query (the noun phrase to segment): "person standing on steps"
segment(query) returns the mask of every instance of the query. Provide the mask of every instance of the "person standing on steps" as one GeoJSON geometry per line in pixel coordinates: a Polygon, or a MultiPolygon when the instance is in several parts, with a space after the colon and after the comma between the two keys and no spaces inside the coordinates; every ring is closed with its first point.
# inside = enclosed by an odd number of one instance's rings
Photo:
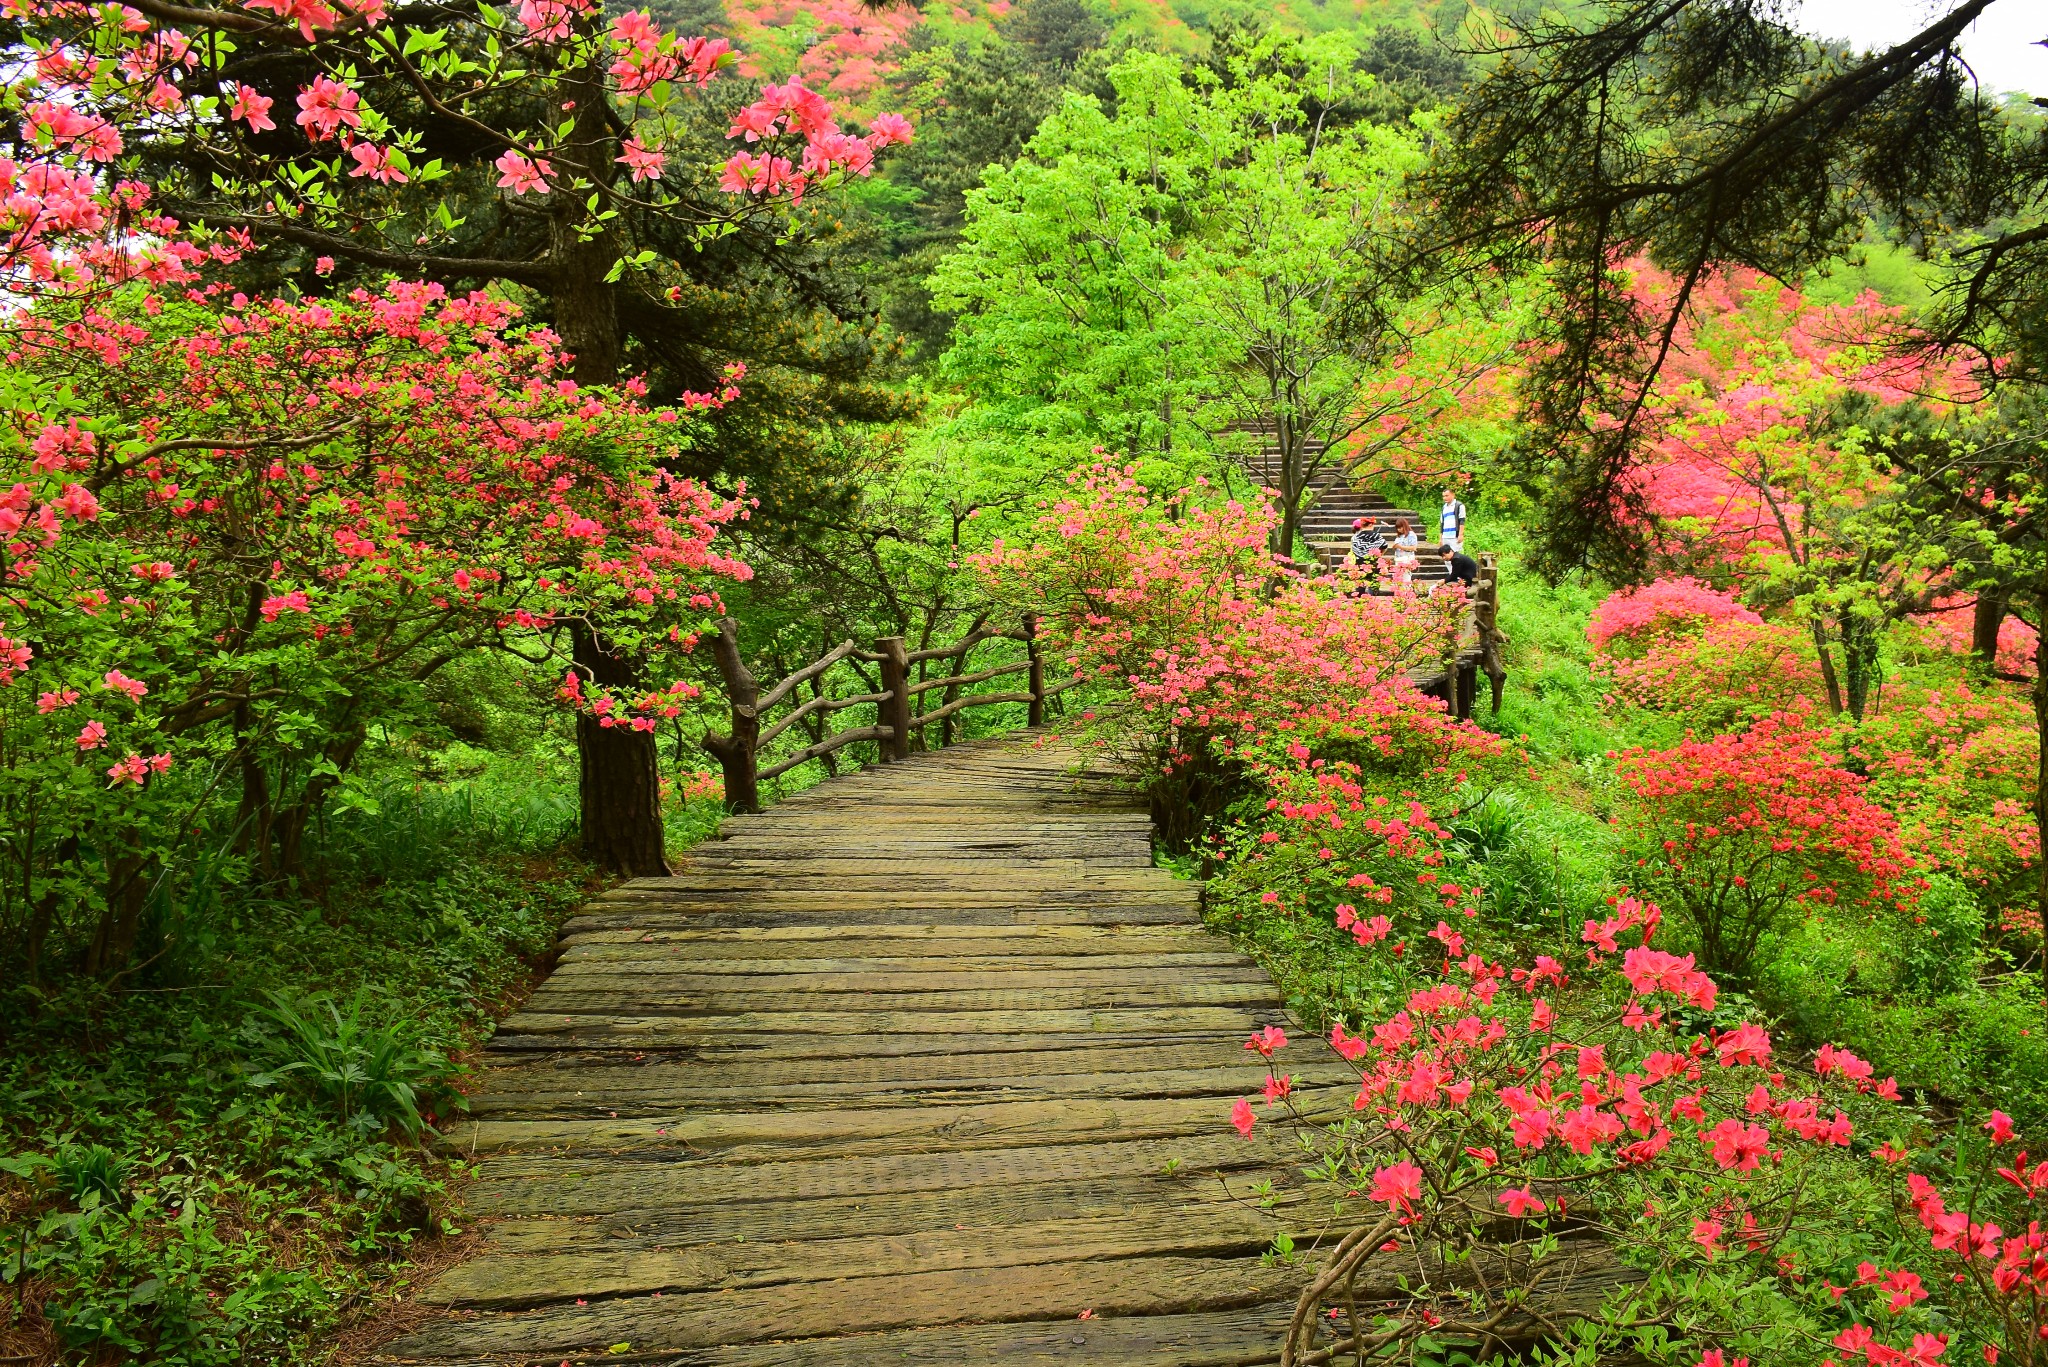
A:
{"type": "Polygon", "coordinates": [[[1374,593],[1383,572],[1387,546],[1376,519],[1369,517],[1354,519],[1349,547],[1348,562],[1364,571],[1361,581],[1351,592],[1355,593],[1374,593]]]}
{"type": "Polygon", "coordinates": [[[1419,537],[1408,518],[1402,517],[1396,520],[1395,535],[1393,542],[1393,579],[1396,585],[1411,582],[1418,563],[1419,537]]]}
{"type": "Polygon", "coordinates": [[[1458,499],[1454,490],[1447,488],[1442,493],[1439,542],[1458,552],[1462,552],[1466,520],[1466,507],[1458,499]]]}
{"type": "Polygon", "coordinates": [[[1386,550],[1386,543],[1375,519],[1363,517],[1354,520],[1350,545],[1351,563],[1364,566],[1376,564],[1378,559],[1386,550]]]}

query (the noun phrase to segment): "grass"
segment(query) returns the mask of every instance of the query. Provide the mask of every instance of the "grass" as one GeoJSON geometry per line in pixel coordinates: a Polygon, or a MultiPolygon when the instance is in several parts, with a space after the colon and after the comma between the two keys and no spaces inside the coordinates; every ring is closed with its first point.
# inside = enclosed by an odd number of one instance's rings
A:
{"type": "Polygon", "coordinates": [[[593,877],[572,855],[573,794],[475,751],[446,757],[468,776],[438,781],[366,781],[319,833],[320,888],[259,895],[232,888],[198,900],[135,990],[114,995],[81,981],[41,994],[17,987],[0,1000],[8,1046],[0,1066],[0,1357],[25,1354],[38,1361],[136,1360],[181,1367],[318,1360],[320,1339],[457,1228],[450,1185],[462,1172],[423,1149],[424,1125],[459,1113],[461,1059],[532,979],[593,877]]]}

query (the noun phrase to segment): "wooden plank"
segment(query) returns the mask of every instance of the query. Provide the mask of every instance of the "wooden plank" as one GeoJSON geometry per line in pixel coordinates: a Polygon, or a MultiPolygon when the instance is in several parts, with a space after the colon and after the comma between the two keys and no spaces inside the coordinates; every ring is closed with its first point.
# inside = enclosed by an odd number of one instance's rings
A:
{"type": "MultiPolygon", "coordinates": [[[[472,1099],[471,1117],[526,1115],[665,1114],[679,1108],[759,1109],[821,1106],[867,1108],[913,1104],[951,1106],[981,1101],[1097,1097],[1135,1100],[1180,1097],[1232,1097],[1261,1090],[1265,1071],[1237,1066],[1121,1072],[1098,1070],[991,1077],[961,1065],[880,1086],[873,1078],[764,1082],[732,1069],[711,1077],[702,1068],[662,1066],[621,1069],[584,1065],[564,1068],[522,1068],[491,1074],[486,1092],[472,1099]],[[620,1072],[643,1076],[619,1080],[620,1072]]],[[[1339,1067],[1291,1071],[1297,1086],[1350,1087],[1357,1081],[1339,1067]]]]}
{"type": "Polygon", "coordinates": [[[598,1215],[674,1203],[759,1200],[801,1201],[822,1197],[911,1192],[954,1192],[973,1187],[1088,1178],[1160,1176],[1171,1170],[1186,1180],[1222,1173],[1291,1171],[1289,1145],[1264,1132],[1250,1142],[1210,1132],[1188,1138],[854,1157],[842,1160],[811,1158],[746,1165],[677,1161],[664,1155],[640,1156],[506,1154],[487,1161],[468,1190],[472,1206],[483,1215],[598,1215]]]}
{"type": "Polygon", "coordinates": [[[757,953],[742,943],[711,941],[686,946],[655,942],[642,936],[623,940],[587,942],[572,946],[560,956],[557,974],[615,965],[618,971],[714,974],[928,974],[1058,972],[1068,975],[1162,969],[1236,968],[1254,964],[1250,957],[1218,940],[1213,949],[1182,949],[1126,953],[1110,951],[1047,954],[1031,945],[1015,946],[1017,953],[989,952],[972,945],[973,952],[944,953],[931,948],[909,955],[879,944],[855,948],[881,951],[855,953],[840,945],[814,942],[793,949],[784,945],[763,946],[757,953]]]}
{"type": "MultiPolygon", "coordinates": [[[[1146,1099],[1028,1100],[942,1106],[672,1113],[652,1116],[612,1115],[581,1119],[480,1119],[448,1128],[441,1143],[448,1151],[464,1154],[591,1151],[619,1155],[634,1152],[694,1159],[713,1157],[733,1164],[795,1159],[814,1152],[853,1156],[909,1152],[932,1153],[1216,1134],[1228,1123],[1229,1105],[1213,1095],[1146,1099]]],[[[1349,1111],[1354,1087],[1302,1090],[1295,1103],[1304,1113],[1334,1118],[1349,1111]]]]}
{"type": "Polygon", "coordinates": [[[590,1029],[572,1034],[526,1035],[502,1032],[489,1042],[486,1052],[495,1064],[519,1057],[541,1066],[558,1057],[568,1061],[559,1066],[579,1066],[582,1055],[607,1056],[614,1062],[662,1059],[673,1061],[734,1062],[748,1059],[809,1062],[911,1059],[928,1055],[977,1055],[1081,1049],[1152,1049],[1176,1046],[1206,1046],[1238,1058],[1247,1033],[1236,1028],[1200,1030],[1185,1027],[1114,1035],[1083,1031],[1048,1031],[1016,1034],[907,1032],[900,1034],[824,1034],[806,1035],[685,1033],[654,1037],[645,1032],[590,1029]]]}
{"type": "Polygon", "coordinates": [[[912,961],[911,971],[882,968],[874,961],[797,960],[769,967],[735,968],[731,963],[691,964],[680,958],[610,961],[570,960],[559,965],[549,983],[574,992],[648,991],[662,996],[672,993],[717,992],[748,994],[859,993],[884,994],[1054,990],[1102,990],[1194,984],[1258,983],[1269,997],[1274,991],[1270,978],[1248,959],[1219,956],[1221,963],[1175,963],[1165,966],[1122,966],[1112,961],[1088,961],[1083,970],[1067,964],[1054,967],[1009,967],[1001,961],[960,969],[953,960],[912,961]]]}
{"type": "MultiPolygon", "coordinates": [[[[546,1253],[593,1247],[616,1251],[687,1248],[705,1244],[802,1242],[962,1229],[994,1243],[999,1230],[1017,1225],[1074,1220],[1128,1220],[1166,1218],[1200,1222],[1219,1204],[1251,1209],[1249,1178],[1243,1175],[1190,1181],[1153,1175],[1044,1180],[931,1191],[892,1192],[809,1198],[800,1202],[715,1198],[701,1203],[668,1200],[647,1208],[627,1208],[594,1215],[526,1216],[486,1221],[489,1247],[512,1253],[546,1253]]],[[[1290,1209],[1309,1199],[1284,1179],[1277,1188],[1280,1207],[1290,1209]]],[[[1320,1217],[1329,1204],[1318,1197],[1314,1213],[1320,1217]]]]}
{"type": "Polygon", "coordinates": [[[1168,1257],[910,1273],[879,1282],[865,1278],[717,1292],[593,1301],[587,1305],[551,1306],[520,1313],[479,1313],[437,1321],[386,1349],[395,1358],[510,1353],[555,1355],[625,1343],[634,1351],[653,1352],[850,1334],[940,1324],[1075,1319],[1083,1309],[1106,1315],[1146,1315],[1241,1308],[1290,1300],[1308,1275],[1304,1267],[1262,1266],[1258,1261],[1168,1257]]]}
{"type": "Polygon", "coordinates": [[[867,952],[865,944],[886,945],[888,954],[1030,953],[1067,954],[1221,948],[1229,943],[1199,928],[1106,925],[959,926],[898,920],[894,922],[804,925],[775,924],[742,928],[709,928],[688,924],[594,933],[570,938],[566,943],[646,943],[683,946],[739,946],[766,955],[772,947],[786,946],[789,953],[812,954],[822,945],[833,945],[832,952],[867,952]]]}
{"type": "Polygon", "coordinates": [[[1282,1305],[1223,1312],[1023,1323],[926,1328],[797,1342],[720,1347],[668,1358],[669,1367],[879,1367],[1040,1367],[1048,1363],[1112,1364],[1116,1367],[1245,1367],[1276,1362],[1291,1307],[1282,1305]]]}
{"type": "Polygon", "coordinates": [[[432,1303],[495,1308],[529,1307],[578,1299],[757,1287],[850,1276],[877,1277],[1144,1256],[1205,1257],[1256,1257],[1283,1231],[1294,1233],[1283,1221],[1244,1204],[1212,1206],[1006,1225],[1000,1228],[946,1229],[801,1242],[740,1242],[676,1249],[582,1249],[528,1255],[495,1248],[444,1275],[422,1299],[432,1303]]]}
{"type": "MultiPolygon", "coordinates": [[[[752,1083],[721,1087],[697,1081],[672,1086],[614,1087],[601,1091],[574,1088],[579,1068],[546,1070],[561,1085],[511,1090],[494,1077],[489,1092],[472,1100],[469,1119],[649,1118],[707,1111],[725,1113],[778,1112],[826,1107],[842,1110],[867,1110],[919,1106],[941,1111],[990,1103],[1092,1099],[1110,1095],[1122,1101],[1204,1098],[1221,1101],[1223,1114],[1238,1096],[1258,1097],[1266,1075],[1221,1068],[1128,1074],[1104,1073],[1059,1074],[1002,1080],[948,1079],[899,1084],[880,1091],[873,1083],[847,1082],[784,1084],[768,1093],[752,1083]]],[[[1333,1069],[1309,1075],[1292,1074],[1295,1086],[1356,1089],[1357,1081],[1333,1069]]]]}
{"type": "Polygon", "coordinates": [[[710,1033],[825,1034],[867,1035],[901,1033],[1022,1034],[1061,1032],[1100,1035],[1164,1035],[1180,1030],[1247,1034],[1275,1021],[1278,1011],[1236,1006],[1186,1006],[1176,1007],[955,1010],[798,1011],[744,1011],[696,1017],[594,1013],[520,1011],[507,1018],[500,1027],[505,1033],[564,1037],[573,1041],[601,1038],[652,1042],[690,1038],[710,1033]]]}
{"type": "Polygon", "coordinates": [[[1224,981],[1126,985],[1113,981],[1077,986],[910,991],[862,993],[841,983],[799,992],[788,989],[752,990],[741,987],[670,991],[661,978],[647,984],[615,979],[579,980],[551,980],[528,1000],[527,1013],[538,1014],[720,1017],[777,1014],[775,1007],[786,1006],[789,1014],[814,1014],[819,1012],[902,1013],[916,1012],[989,1014],[1121,1008],[1165,1008],[1183,1005],[1252,1007],[1278,1004],[1278,993],[1270,982],[1224,981]]]}
{"type": "MultiPolygon", "coordinates": [[[[1263,1076],[1264,1064],[1235,1038],[1199,1036],[1098,1040],[1061,1037],[891,1037],[889,1050],[827,1052],[818,1046],[845,1041],[804,1040],[801,1051],[784,1051],[767,1040],[761,1049],[743,1047],[755,1041],[713,1041],[686,1058],[653,1052],[634,1060],[611,1060],[604,1066],[575,1058],[561,1066],[529,1058],[510,1068],[496,1058],[483,1077],[488,1089],[516,1092],[535,1086],[554,1087],[559,1076],[572,1076],[589,1089],[665,1087],[680,1079],[705,1087],[751,1087],[770,1091],[805,1083],[853,1084],[881,1089],[918,1084],[983,1083],[993,1085],[1040,1075],[1092,1074],[1136,1079],[1158,1072],[1221,1072],[1243,1077],[1263,1076]],[[928,1039],[928,1047],[908,1048],[922,1038],[928,1039]]],[[[1325,1054],[1305,1052],[1301,1058],[1275,1057],[1285,1071],[1350,1071],[1325,1054]]]]}

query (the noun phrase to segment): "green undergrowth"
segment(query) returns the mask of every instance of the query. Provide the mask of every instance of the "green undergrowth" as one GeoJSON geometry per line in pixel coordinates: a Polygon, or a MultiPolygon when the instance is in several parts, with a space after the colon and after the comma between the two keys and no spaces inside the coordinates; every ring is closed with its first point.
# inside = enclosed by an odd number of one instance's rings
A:
{"type": "Polygon", "coordinates": [[[77,1363],[132,1360],[181,1366],[318,1360],[321,1335],[387,1295],[416,1259],[458,1228],[450,1187],[462,1169],[429,1156],[427,1125],[460,1114],[463,1052],[475,1046],[545,963],[561,922],[595,884],[592,870],[574,858],[575,797],[551,765],[514,764],[479,753],[441,757],[466,777],[362,782],[319,832],[314,886],[220,888],[181,907],[176,925],[157,925],[150,963],[117,989],[72,979],[38,989],[16,984],[0,1000],[0,1276],[0,1354],[77,1363]]]}

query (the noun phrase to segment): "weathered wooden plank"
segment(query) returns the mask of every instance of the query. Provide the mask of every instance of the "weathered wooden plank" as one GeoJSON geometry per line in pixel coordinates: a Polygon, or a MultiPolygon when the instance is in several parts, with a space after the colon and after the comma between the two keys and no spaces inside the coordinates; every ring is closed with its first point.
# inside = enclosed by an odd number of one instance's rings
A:
{"type": "MultiPolygon", "coordinates": [[[[746,1163],[796,1158],[815,1151],[849,1156],[909,1152],[928,1153],[1216,1134],[1228,1120],[1228,1105],[1209,1095],[1195,1097],[1027,1100],[944,1106],[671,1113],[667,1115],[563,1119],[491,1118],[459,1124],[447,1130],[441,1143],[450,1151],[466,1154],[591,1151],[622,1155],[631,1152],[746,1163]]],[[[1302,1089],[1295,1103],[1306,1115],[1346,1113],[1354,1086],[1337,1089],[1302,1089]]]]}
{"type": "Polygon", "coordinates": [[[689,923],[592,932],[564,937],[568,946],[649,944],[678,947],[686,954],[738,953],[806,957],[822,954],[943,955],[998,954],[1092,955],[1137,952],[1200,952],[1228,950],[1227,942],[1195,926],[1069,925],[971,926],[899,921],[891,923],[797,925],[778,923],[752,927],[704,927],[689,923]]]}
{"type": "Polygon", "coordinates": [[[1224,944],[1212,949],[1142,953],[1086,952],[1052,955],[1041,953],[884,953],[849,954],[840,946],[812,943],[797,951],[770,945],[777,953],[743,953],[732,943],[710,942],[687,946],[655,943],[641,936],[626,940],[577,944],[562,953],[555,973],[604,972],[741,975],[805,974],[924,975],[1059,973],[1068,982],[1078,975],[1162,969],[1171,971],[1255,967],[1250,957],[1224,944]]]}
{"type": "Polygon", "coordinates": [[[508,1033],[563,1037],[578,1042],[599,1038],[653,1042],[719,1033],[814,1034],[868,1035],[897,1033],[1028,1034],[1063,1032],[1099,1035],[1168,1035],[1177,1031],[1247,1033],[1276,1022],[1277,1010],[1232,1006],[1187,1006],[1158,1008],[935,1010],[882,1010],[858,1012],[747,1011],[700,1016],[675,1016],[520,1012],[508,1017],[501,1028],[508,1033]]]}
{"type": "Polygon", "coordinates": [[[539,1066],[574,1066],[589,1057],[605,1057],[615,1063],[653,1058],[671,1061],[734,1062],[743,1060],[816,1061],[910,1059],[934,1055],[977,1055],[1081,1049],[1152,1049],[1182,1046],[1209,1046],[1235,1057],[1246,1036],[1236,1027],[1200,1030],[1184,1026],[1170,1029],[1111,1034],[1088,1031],[1048,1031],[1029,1033],[935,1033],[920,1030],[902,1033],[782,1035],[767,1033],[698,1033],[651,1035],[644,1031],[609,1031],[591,1027],[571,1034],[498,1034],[485,1049],[495,1065],[518,1058],[539,1066]]]}
{"type": "Polygon", "coordinates": [[[790,989],[754,990],[739,986],[699,990],[668,990],[660,978],[647,985],[615,979],[552,979],[528,1000],[528,1014],[671,1016],[734,1016],[775,1013],[774,1008],[787,1005],[790,1015],[829,1012],[892,1013],[996,1013],[1090,1009],[1278,1005],[1278,993],[1269,981],[1196,981],[1133,985],[1110,981],[1076,986],[876,992],[849,991],[843,983],[800,992],[790,989]]]}
{"type": "Polygon", "coordinates": [[[876,961],[799,960],[770,966],[736,966],[733,962],[692,963],[680,956],[646,954],[636,959],[564,960],[550,980],[572,991],[617,991],[775,993],[897,993],[984,990],[1087,989],[1258,982],[1271,992],[1271,980],[1252,961],[1241,956],[1214,956],[1218,962],[1176,962],[1158,966],[1133,966],[1089,960],[1084,970],[1070,965],[1039,967],[994,961],[961,968],[949,960],[912,961],[908,970],[880,966],[876,961]]]}
{"type": "Polygon", "coordinates": [[[435,1304],[512,1308],[603,1297],[755,1287],[853,1276],[876,1277],[1144,1256],[1253,1257],[1265,1250],[1280,1232],[1305,1233],[1247,1205],[1211,1205],[1203,1208],[1016,1224],[994,1229],[943,1229],[891,1235],[868,1235],[804,1242],[739,1242],[679,1249],[577,1249],[569,1252],[524,1254],[493,1248],[444,1276],[421,1298],[435,1304]]]}
{"type": "Polygon", "coordinates": [[[665,1357],[667,1367],[878,1367],[1038,1367],[1053,1363],[1095,1364],[1102,1367],[1241,1367],[1276,1362],[1290,1306],[1264,1306],[1238,1311],[988,1325],[944,1326],[797,1342],[729,1346],[665,1357]]]}
{"type": "Polygon", "coordinates": [[[1263,1174],[1291,1170],[1289,1147],[1264,1134],[1251,1141],[1206,1132],[1189,1138],[855,1157],[842,1160],[812,1158],[745,1165],[705,1161],[676,1161],[664,1155],[634,1156],[506,1154],[487,1161],[469,1190],[472,1205],[484,1215],[596,1215],[668,1204],[777,1199],[785,1201],[898,1192],[956,1192],[967,1188],[1060,1180],[1161,1175],[1169,1169],[1189,1177],[1252,1171],[1263,1174]]]}
{"type": "MultiPolygon", "coordinates": [[[[721,911],[709,910],[684,916],[655,915],[609,916],[600,921],[579,922],[565,943],[581,943],[592,930],[629,933],[632,938],[663,930],[722,932],[776,929],[806,930],[840,926],[850,930],[903,923],[907,911],[903,907],[852,909],[835,914],[814,900],[783,910],[755,908],[721,911]]],[[[927,913],[922,923],[939,931],[981,929],[1000,932],[1063,927],[1163,931],[1195,931],[1201,924],[1197,907],[1156,903],[1148,906],[1118,907],[1049,906],[1035,909],[973,908],[955,911],[916,908],[927,913]]]]}
{"type": "MultiPolygon", "coordinates": [[[[723,1077],[709,1077],[695,1067],[514,1069],[490,1076],[488,1089],[471,1101],[472,1117],[629,1115],[669,1114],[680,1108],[744,1110],[828,1106],[843,1108],[900,1106],[909,1103],[947,1107],[977,1102],[1110,1096],[1127,1101],[1179,1097],[1228,1097],[1260,1091],[1265,1073],[1240,1066],[1130,1072],[1099,1071],[993,1076],[972,1074],[967,1067],[878,1087],[876,1080],[810,1080],[767,1083],[728,1070],[723,1077]],[[610,1075],[622,1072],[653,1075],[625,1080],[610,1075]]],[[[1297,1086],[1351,1086],[1356,1080],[1335,1066],[1291,1073],[1297,1086]]]]}
{"type": "Polygon", "coordinates": [[[1300,1266],[1264,1266],[1252,1259],[1132,1258],[1115,1260],[912,1273],[879,1280],[865,1278],[740,1290],[612,1300],[502,1314],[481,1312],[436,1322],[390,1346],[388,1355],[401,1358],[506,1353],[565,1353],[623,1343],[642,1353],[819,1337],[948,1323],[1075,1319],[1083,1309],[1106,1315],[1148,1315],[1242,1308],[1291,1299],[1309,1273],[1300,1266]]]}

